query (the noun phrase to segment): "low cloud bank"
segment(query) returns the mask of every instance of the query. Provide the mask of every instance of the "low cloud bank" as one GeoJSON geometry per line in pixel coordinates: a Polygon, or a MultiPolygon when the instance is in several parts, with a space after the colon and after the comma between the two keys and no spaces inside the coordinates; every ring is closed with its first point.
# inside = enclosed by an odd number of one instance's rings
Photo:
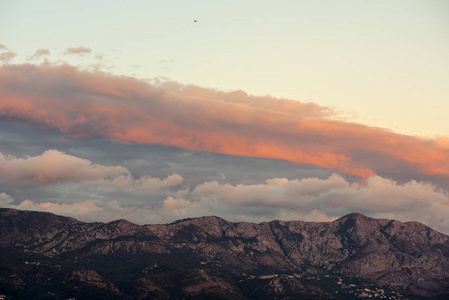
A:
{"type": "Polygon", "coordinates": [[[140,224],[153,223],[164,223],[183,218],[210,215],[216,215],[232,221],[247,221],[260,222],[275,219],[317,221],[329,221],[355,211],[374,217],[397,219],[403,221],[418,221],[444,233],[449,234],[449,193],[429,183],[411,181],[405,184],[400,184],[390,179],[374,176],[357,183],[350,183],[340,175],[334,174],[326,179],[310,178],[290,180],[283,178],[270,179],[263,183],[254,185],[232,185],[215,181],[205,182],[192,189],[184,187],[171,191],[159,206],[127,206],[125,201],[113,200],[104,204],[93,199],[71,204],[50,202],[37,203],[27,199],[15,205],[11,196],[0,192],[0,206],[21,209],[45,211],[74,217],[86,221],[111,221],[115,219],[124,218],[140,224]]]}

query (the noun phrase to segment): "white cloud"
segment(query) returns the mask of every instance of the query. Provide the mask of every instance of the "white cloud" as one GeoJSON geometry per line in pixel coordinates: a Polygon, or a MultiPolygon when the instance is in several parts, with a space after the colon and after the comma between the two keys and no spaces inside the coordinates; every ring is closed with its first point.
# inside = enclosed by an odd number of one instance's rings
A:
{"type": "Polygon", "coordinates": [[[0,194],[0,206],[4,207],[5,206],[6,206],[12,203],[13,202],[13,198],[11,197],[7,194],[3,192],[1,193],[0,194]]]}
{"type": "MultiPolygon", "coordinates": [[[[250,213],[252,208],[259,213],[262,208],[268,210],[272,218],[290,219],[300,217],[305,220],[317,220],[317,212],[323,214],[329,218],[335,218],[354,211],[381,218],[396,218],[404,221],[411,220],[417,220],[449,233],[449,221],[445,216],[449,215],[449,197],[448,192],[437,188],[429,183],[411,181],[405,184],[399,184],[395,181],[377,176],[373,176],[359,183],[350,183],[339,175],[334,174],[326,179],[310,178],[290,180],[283,178],[279,178],[268,180],[263,184],[253,185],[238,185],[220,184],[215,181],[201,184],[191,193],[192,207],[196,210],[199,202],[203,206],[209,207],[218,204],[222,207],[236,206],[235,212],[250,213]]],[[[188,209],[184,205],[184,210],[188,209]]]]}
{"type": "Polygon", "coordinates": [[[161,190],[161,189],[165,189],[182,184],[183,180],[182,176],[178,174],[173,174],[163,179],[155,178],[153,178],[148,176],[144,176],[137,180],[135,184],[135,189],[138,190],[146,191],[151,192],[157,192],[161,190]]]}
{"type": "Polygon", "coordinates": [[[0,153],[0,180],[8,183],[12,185],[45,185],[66,182],[73,182],[93,187],[97,186],[101,187],[106,186],[116,189],[131,189],[139,191],[152,192],[157,192],[182,184],[183,178],[178,174],[173,174],[164,179],[154,178],[147,175],[138,178],[134,178],[128,169],[122,166],[107,166],[93,163],[89,160],[66,154],[57,150],[47,150],[41,155],[22,158],[11,156],[6,156],[0,153]]]}
{"type": "Polygon", "coordinates": [[[108,176],[116,176],[129,173],[126,168],[119,166],[106,166],[95,164],[88,160],[80,158],[55,150],[47,150],[42,155],[36,156],[29,156],[22,158],[11,156],[5,156],[0,153],[0,176],[10,182],[13,183],[17,182],[25,184],[45,184],[75,180],[83,181],[84,180],[91,180],[104,178],[108,176]]]}

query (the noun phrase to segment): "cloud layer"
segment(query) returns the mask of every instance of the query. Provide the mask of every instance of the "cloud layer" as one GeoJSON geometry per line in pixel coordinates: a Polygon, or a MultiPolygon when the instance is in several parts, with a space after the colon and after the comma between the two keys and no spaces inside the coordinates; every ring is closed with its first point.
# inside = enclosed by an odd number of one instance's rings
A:
{"type": "Polygon", "coordinates": [[[254,97],[240,91],[227,93],[193,86],[185,86],[172,82],[148,82],[128,77],[118,76],[97,72],[80,71],[68,65],[57,66],[24,64],[26,65],[3,65],[0,70],[0,118],[7,120],[18,120],[27,124],[44,128],[56,128],[66,136],[72,138],[101,137],[124,143],[159,144],[197,151],[205,151],[235,155],[287,160],[295,163],[315,165],[366,178],[374,174],[405,180],[430,176],[449,178],[449,143],[439,140],[424,140],[414,137],[396,134],[385,130],[331,119],[333,112],[328,108],[314,104],[267,97],[254,97]]]}
{"type": "Polygon", "coordinates": [[[431,184],[413,181],[403,184],[377,176],[371,177],[359,183],[350,183],[339,175],[335,174],[325,179],[311,178],[289,180],[285,178],[268,179],[265,183],[253,185],[232,185],[215,181],[205,182],[192,189],[183,187],[167,196],[160,207],[140,206],[129,206],[114,200],[101,205],[92,200],[88,200],[70,204],[49,202],[37,203],[27,199],[18,204],[12,204],[13,199],[5,193],[0,193],[0,205],[19,209],[36,210],[71,216],[87,221],[110,221],[121,217],[140,224],[151,223],[163,223],[182,218],[209,215],[218,215],[232,221],[252,221],[259,222],[273,219],[292,220],[329,221],[346,214],[355,211],[379,218],[392,218],[404,221],[414,220],[422,222],[445,233],[449,233],[449,194],[431,184]]]}

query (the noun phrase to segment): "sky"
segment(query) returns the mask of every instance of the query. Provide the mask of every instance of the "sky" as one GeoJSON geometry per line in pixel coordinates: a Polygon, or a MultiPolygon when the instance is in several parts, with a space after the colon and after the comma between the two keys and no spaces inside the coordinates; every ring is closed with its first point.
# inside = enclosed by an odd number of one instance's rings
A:
{"type": "Polygon", "coordinates": [[[122,217],[138,224],[165,223],[181,218],[216,215],[231,221],[261,222],[276,219],[288,220],[329,221],[355,211],[374,217],[421,222],[447,234],[449,230],[449,122],[446,114],[449,110],[449,3],[445,1],[93,1],[2,0],[0,4],[0,206],[51,212],[75,217],[84,221],[110,221],[122,217]]]}

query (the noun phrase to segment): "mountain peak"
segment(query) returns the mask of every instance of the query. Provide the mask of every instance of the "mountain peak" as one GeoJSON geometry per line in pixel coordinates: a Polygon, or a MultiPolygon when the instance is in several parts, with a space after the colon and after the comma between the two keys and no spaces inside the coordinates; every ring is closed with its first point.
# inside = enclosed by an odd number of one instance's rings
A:
{"type": "Polygon", "coordinates": [[[194,220],[221,220],[226,221],[223,218],[213,215],[209,216],[204,216],[188,218],[180,219],[175,221],[169,224],[173,224],[185,222],[190,222],[194,220]]]}
{"type": "Polygon", "coordinates": [[[367,215],[365,215],[357,212],[354,212],[350,213],[338,219],[338,220],[347,219],[370,219],[372,218],[365,216],[367,215]]]}
{"type": "Polygon", "coordinates": [[[140,226],[136,224],[125,219],[119,219],[112,221],[106,224],[113,225],[127,225],[140,226]]]}

